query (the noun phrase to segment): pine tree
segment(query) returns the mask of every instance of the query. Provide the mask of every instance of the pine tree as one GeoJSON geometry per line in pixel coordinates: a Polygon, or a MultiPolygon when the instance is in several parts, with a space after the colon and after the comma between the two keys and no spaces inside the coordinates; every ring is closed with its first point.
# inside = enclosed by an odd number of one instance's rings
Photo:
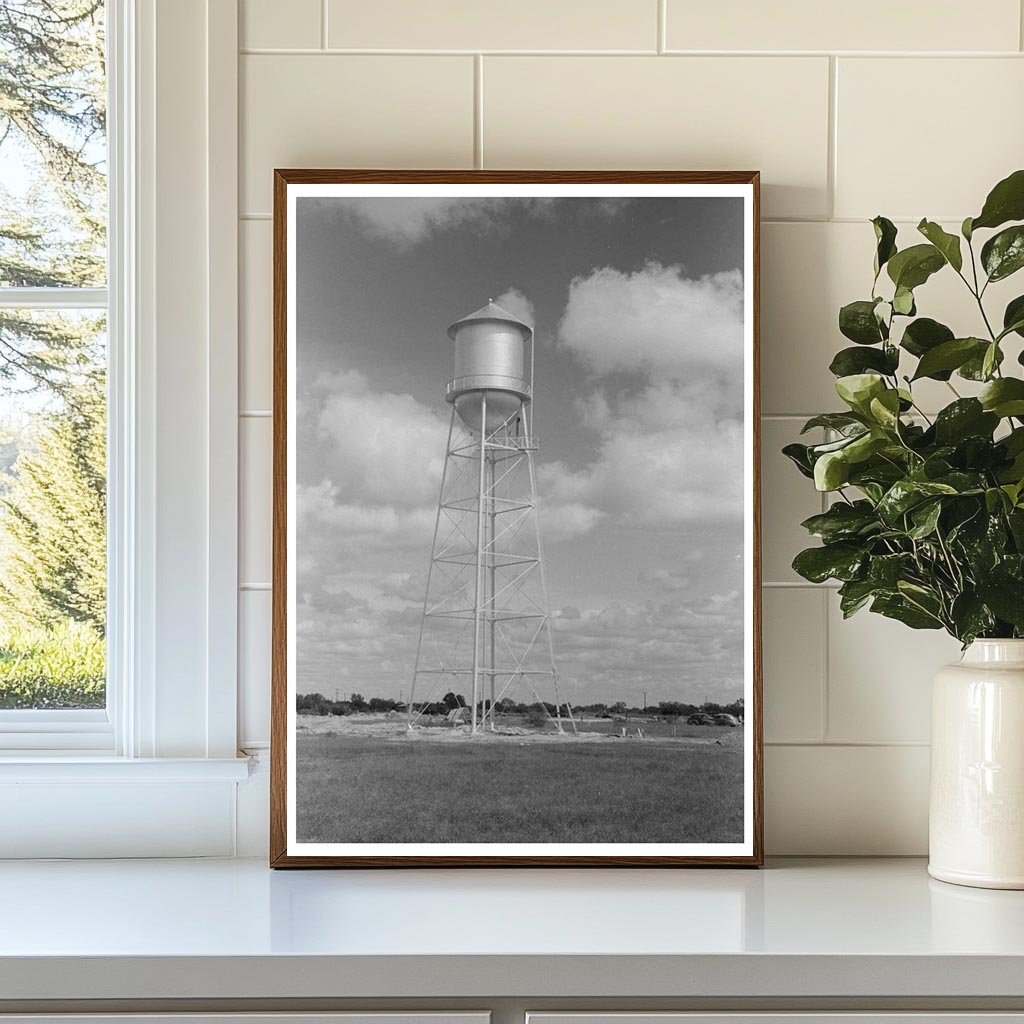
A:
{"type": "MultiPolygon", "coordinates": [[[[12,467],[0,477],[0,626],[50,629],[56,637],[70,619],[104,634],[105,626],[105,378],[102,368],[102,323],[95,318],[27,310],[0,309],[0,396],[32,393],[36,422],[12,467]]],[[[0,287],[78,287],[105,284],[106,169],[105,162],[106,105],[103,0],[0,0],[0,144],[10,164],[22,167],[34,184],[16,194],[0,184],[0,287]]]]}
{"type": "Polygon", "coordinates": [[[88,624],[102,636],[105,630],[106,477],[105,472],[106,416],[103,378],[98,374],[75,391],[73,403],[59,413],[46,417],[35,443],[35,450],[20,453],[8,491],[0,499],[0,562],[5,567],[0,582],[0,603],[9,622],[52,627],[68,619],[88,624]]]}
{"type": "MultiPolygon", "coordinates": [[[[105,283],[106,176],[104,139],[106,122],[103,0],[4,0],[0,5],[0,145],[38,180],[25,196],[16,196],[0,185],[0,287],[91,286],[105,283]]],[[[80,349],[78,335],[61,333],[59,321],[17,310],[0,310],[0,383],[13,381],[19,389],[46,389],[60,393],[68,388],[67,370],[82,366],[91,356],[80,349]]]]}

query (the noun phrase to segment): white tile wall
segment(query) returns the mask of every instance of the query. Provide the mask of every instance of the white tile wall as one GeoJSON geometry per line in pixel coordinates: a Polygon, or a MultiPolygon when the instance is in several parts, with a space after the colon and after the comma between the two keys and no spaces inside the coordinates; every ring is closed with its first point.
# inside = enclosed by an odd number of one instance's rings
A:
{"type": "MultiPolygon", "coordinates": [[[[910,236],[921,215],[954,223],[976,211],[987,189],[1002,174],[1024,163],[1024,63],[1019,0],[986,0],[973,4],[870,0],[846,8],[801,0],[759,6],[742,0],[570,0],[554,5],[537,0],[451,1],[443,9],[409,0],[242,0],[241,111],[241,463],[240,734],[250,747],[265,744],[269,694],[270,419],[251,415],[271,407],[270,175],[274,166],[761,168],[764,176],[763,327],[766,829],[769,853],[922,853],[927,843],[928,682],[936,666],[956,656],[957,644],[939,634],[916,632],[867,614],[842,622],[833,590],[806,586],[788,566],[805,539],[798,520],[821,509],[821,500],[777,451],[797,434],[803,415],[835,406],[827,363],[841,343],[834,325],[839,305],[869,293],[873,234],[865,218],[885,212],[910,236]]],[[[977,312],[955,278],[940,274],[918,292],[921,312],[973,332],[977,312]]],[[[938,385],[924,396],[929,410],[946,403],[948,392],[938,385]]],[[[243,846],[260,852],[261,836],[250,824],[243,846]]]]}
{"type": "Polygon", "coordinates": [[[347,48],[463,50],[574,50],[657,51],[658,0],[539,0],[517,0],[513,3],[483,3],[478,0],[447,0],[441,17],[437,6],[416,0],[328,0],[328,46],[347,48]]]}
{"type": "Polygon", "coordinates": [[[1024,149],[1024,62],[1019,58],[942,58],[898,60],[871,58],[839,59],[837,75],[837,148],[835,210],[838,216],[869,217],[884,209],[891,216],[919,218],[925,211],[931,219],[957,219],[979,211],[982,199],[993,182],[1019,167],[1024,149]],[[884,129],[893,114],[904,124],[889,142],[884,129]]]}
{"type": "Polygon", "coordinates": [[[717,0],[713,3],[690,0],[667,0],[667,43],[669,50],[832,51],[1015,51],[1020,13],[1018,0],[983,0],[982,4],[944,3],[933,0],[860,0],[855,4],[823,4],[818,0],[786,0],[782,3],[759,4],[744,0],[717,0]]]}
{"type": "Polygon", "coordinates": [[[243,212],[270,212],[272,205],[272,174],[274,167],[388,166],[453,168],[473,166],[473,58],[468,56],[438,57],[323,54],[250,54],[240,57],[241,113],[241,200],[243,212]]]}
{"type": "Polygon", "coordinates": [[[687,168],[691,169],[754,168],[762,170],[762,206],[769,217],[824,217],[828,206],[828,60],[824,57],[763,58],[532,56],[485,58],[483,74],[483,154],[486,167],[687,168]]]}
{"type": "Polygon", "coordinates": [[[241,48],[292,48],[319,49],[322,42],[322,0],[287,0],[287,4],[282,4],[281,0],[240,0],[239,39],[241,48]]]}

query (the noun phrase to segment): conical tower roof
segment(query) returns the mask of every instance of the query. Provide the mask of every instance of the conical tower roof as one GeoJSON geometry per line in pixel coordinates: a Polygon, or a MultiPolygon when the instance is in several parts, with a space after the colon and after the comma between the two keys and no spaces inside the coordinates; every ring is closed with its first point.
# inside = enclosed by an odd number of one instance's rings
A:
{"type": "Polygon", "coordinates": [[[524,342],[531,339],[533,332],[532,326],[507,311],[491,300],[483,307],[453,323],[448,329],[447,334],[453,341],[459,328],[469,323],[482,321],[513,324],[521,329],[524,342]]]}

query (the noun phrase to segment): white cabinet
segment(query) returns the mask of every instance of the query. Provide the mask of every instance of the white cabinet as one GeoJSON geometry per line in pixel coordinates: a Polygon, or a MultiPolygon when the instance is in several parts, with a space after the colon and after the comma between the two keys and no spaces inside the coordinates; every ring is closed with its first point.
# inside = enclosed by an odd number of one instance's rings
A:
{"type": "Polygon", "coordinates": [[[1024,1024],[1024,1013],[980,1012],[911,1012],[899,1013],[877,1012],[804,1012],[785,1011],[757,1013],[698,1012],[600,1013],[560,1013],[540,1012],[528,1013],[526,1024],[1024,1024]]]}
{"type": "Polygon", "coordinates": [[[224,1013],[208,1012],[186,1013],[132,1014],[105,1013],[95,1014],[51,1014],[9,1015],[0,1013],[0,1024],[490,1024],[490,1014],[486,1012],[383,1012],[362,1011],[358,1012],[306,1013],[271,1012],[265,1013],[224,1013]]]}

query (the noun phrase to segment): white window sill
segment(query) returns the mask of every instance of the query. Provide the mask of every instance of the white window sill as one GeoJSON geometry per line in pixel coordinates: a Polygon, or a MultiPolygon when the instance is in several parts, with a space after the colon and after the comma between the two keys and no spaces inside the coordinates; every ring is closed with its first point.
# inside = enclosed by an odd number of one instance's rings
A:
{"type": "Polygon", "coordinates": [[[246,780],[250,773],[250,757],[222,758],[129,758],[106,755],[89,755],[77,750],[64,754],[12,753],[0,756],[0,783],[43,782],[234,782],[246,780]]]}

